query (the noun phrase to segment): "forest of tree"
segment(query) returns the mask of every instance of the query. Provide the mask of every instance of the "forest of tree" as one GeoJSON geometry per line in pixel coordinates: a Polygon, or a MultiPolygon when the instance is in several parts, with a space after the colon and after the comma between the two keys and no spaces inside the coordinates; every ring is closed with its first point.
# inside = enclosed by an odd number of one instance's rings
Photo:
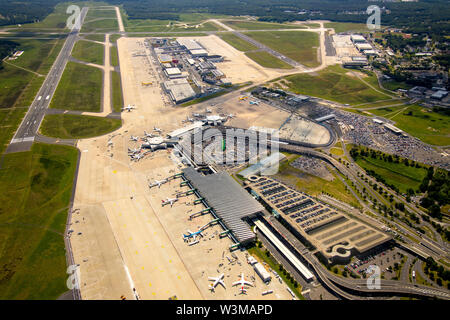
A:
{"type": "Polygon", "coordinates": [[[2,62],[4,58],[11,54],[17,48],[19,44],[16,42],[8,40],[4,40],[0,39],[0,71],[3,67],[2,66],[2,62]]]}

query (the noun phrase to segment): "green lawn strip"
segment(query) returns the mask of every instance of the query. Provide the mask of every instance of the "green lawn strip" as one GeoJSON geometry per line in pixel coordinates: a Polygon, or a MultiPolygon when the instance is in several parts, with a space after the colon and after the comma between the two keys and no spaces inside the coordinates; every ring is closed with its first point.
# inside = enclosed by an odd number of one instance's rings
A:
{"type": "Polygon", "coordinates": [[[103,42],[105,41],[105,34],[86,34],[88,35],[84,35],[84,38],[89,40],[103,42]]]}
{"type": "Polygon", "coordinates": [[[221,21],[225,24],[236,30],[259,30],[282,29],[304,29],[305,27],[301,25],[293,25],[276,23],[264,22],[241,21],[229,20],[225,20],[227,21],[221,21]]]}
{"type": "Polygon", "coordinates": [[[252,44],[241,38],[231,33],[224,33],[218,36],[220,37],[220,38],[232,46],[236,49],[240,51],[247,52],[245,51],[257,50],[258,48],[252,44]]]}
{"type": "Polygon", "coordinates": [[[110,49],[110,62],[111,66],[119,66],[118,53],[118,48],[115,46],[111,46],[110,49]]]}
{"type": "Polygon", "coordinates": [[[392,80],[388,80],[390,81],[382,81],[382,85],[385,89],[393,91],[395,91],[399,89],[403,89],[407,90],[413,87],[413,86],[404,82],[399,82],[392,80]]]}
{"type": "Polygon", "coordinates": [[[72,190],[78,152],[74,147],[50,145],[35,143],[30,151],[5,155],[0,174],[0,233],[1,237],[0,254],[0,299],[21,299],[25,300],[34,299],[55,299],[67,290],[66,283],[67,276],[63,234],[66,222],[69,202],[72,190]]]}
{"type": "Polygon", "coordinates": [[[318,33],[305,31],[268,31],[264,32],[247,32],[246,35],[282,54],[308,67],[314,67],[320,64],[318,60],[317,49],[320,46],[318,33]]]}
{"type": "Polygon", "coordinates": [[[81,40],[75,44],[72,53],[72,57],[82,61],[99,65],[104,65],[104,45],[87,41],[81,40]]]}
{"type": "Polygon", "coordinates": [[[50,114],[45,116],[40,129],[41,133],[46,136],[64,139],[80,139],[104,135],[118,129],[121,125],[121,119],[106,118],[93,116],[81,115],[57,114],[50,114]]]}
{"type": "MultiPolygon", "coordinates": [[[[268,264],[271,269],[276,271],[283,281],[294,293],[297,297],[297,298],[301,300],[305,300],[305,298],[301,295],[302,287],[299,283],[297,288],[296,289],[293,283],[287,279],[286,275],[285,275],[278,268],[279,264],[275,259],[275,258],[271,256],[267,256],[267,254],[261,249],[265,247],[259,248],[255,245],[247,250],[249,254],[256,256],[258,260],[263,261],[268,264]]],[[[275,279],[271,280],[275,282],[275,279]]]]}
{"type": "Polygon", "coordinates": [[[348,70],[336,65],[327,68],[315,73],[290,75],[283,78],[289,81],[289,89],[298,94],[303,94],[321,98],[342,103],[353,104],[357,104],[380,101],[388,99],[385,95],[374,90],[360,80],[356,77],[347,75],[348,70]]]}
{"type": "Polygon", "coordinates": [[[94,31],[99,31],[103,32],[112,31],[118,31],[118,24],[117,19],[100,19],[102,20],[97,20],[89,22],[87,21],[84,22],[82,27],[81,32],[86,33],[94,31]]]}
{"type": "Polygon", "coordinates": [[[281,60],[277,58],[265,51],[258,51],[256,52],[246,52],[245,55],[260,65],[267,68],[292,69],[293,68],[292,66],[281,60]]]}
{"type": "Polygon", "coordinates": [[[115,9],[114,8],[108,9],[100,9],[90,8],[86,16],[84,21],[86,22],[94,19],[101,18],[112,18],[116,19],[117,18],[115,9]]]}
{"type": "Polygon", "coordinates": [[[116,72],[112,72],[112,98],[113,108],[114,112],[121,112],[121,109],[123,105],[123,99],[122,92],[121,79],[120,74],[116,72]]]}
{"type": "Polygon", "coordinates": [[[91,111],[96,112],[100,111],[102,84],[102,71],[97,68],[84,65],[69,61],[63,74],[55,93],[50,106],[52,108],[68,110],[91,111]]]}
{"type": "Polygon", "coordinates": [[[329,23],[325,23],[324,26],[326,28],[332,28],[334,29],[336,33],[347,32],[351,31],[356,32],[368,32],[369,30],[366,24],[356,23],[349,23],[335,22],[331,22],[329,23]]]}
{"type": "Polygon", "coordinates": [[[427,171],[425,168],[417,168],[409,166],[406,166],[402,163],[394,163],[386,162],[382,160],[378,159],[374,159],[369,157],[358,157],[356,161],[358,165],[367,170],[372,170],[384,178],[387,184],[391,184],[397,186],[401,192],[405,193],[408,188],[412,188],[415,190],[418,188],[423,179],[426,175],[427,171]]]}

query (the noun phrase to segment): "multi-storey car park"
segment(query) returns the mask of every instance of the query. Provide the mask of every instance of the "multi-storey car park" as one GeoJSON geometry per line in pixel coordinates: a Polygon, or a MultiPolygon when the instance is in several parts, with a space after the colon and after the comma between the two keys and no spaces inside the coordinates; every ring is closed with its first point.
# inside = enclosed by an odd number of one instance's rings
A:
{"type": "Polygon", "coordinates": [[[362,254],[391,240],[389,236],[360,222],[301,192],[297,191],[278,181],[268,177],[261,177],[253,175],[247,178],[246,183],[250,188],[255,196],[267,206],[271,207],[273,213],[288,223],[296,236],[312,244],[325,257],[333,262],[348,262],[352,256],[362,254]]]}

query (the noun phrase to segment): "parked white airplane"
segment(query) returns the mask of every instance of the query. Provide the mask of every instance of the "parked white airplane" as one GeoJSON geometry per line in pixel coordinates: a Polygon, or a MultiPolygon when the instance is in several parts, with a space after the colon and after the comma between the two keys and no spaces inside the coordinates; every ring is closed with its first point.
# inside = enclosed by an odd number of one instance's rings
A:
{"type": "Polygon", "coordinates": [[[167,180],[165,179],[163,180],[156,180],[151,184],[149,184],[149,188],[151,188],[157,186],[158,186],[159,189],[161,185],[167,182],[167,180]]]}
{"type": "Polygon", "coordinates": [[[126,111],[125,110],[129,112],[130,112],[134,109],[136,109],[135,105],[133,105],[129,104],[128,106],[124,106],[122,109],[122,111],[126,111]]]}
{"type": "Polygon", "coordinates": [[[222,279],[224,278],[224,274],[223,273],[216,277],[208,277],[209,281],[214,281],[211,285],[210,283],[209,289],[213,292],[215,291],[215,287],[219,284],[221,284],[226,290],[226,287],[222,279]]]}
{"type": "Polygon", "coordinates": [[[182,120],[183,123],[188,122],[194,122],[194,119],[189,117],[188,117],[184,120],[182,120]]]}
{"type": "Polygon", "coordinates": [[[139,137],[137,136],[132,136],[131,134],[130,139],[130,141],[138,141],[139,139],[139,137]]]}
{"type": "Polygon", "coordinates": [[[237,281],[232,284],[233,286],[237,285],[241,285],[243,287],[245,285],[253,286],[253,283],[249,281],[246,281],[244,275],[244,273],[241,273],[241,279],[238,281],[237,281]]]}
{"type": "Polygon", "coordinates": [[[151,133],[147,133],[145,130],[144,133],[145,137],[151,138],[155,137],[155,135],[151,133]]]}
{"type": "Polygon", "coordinates": [[[140,149],[136,148],[132,149],[128,148],[128,152],[129,154],[133,154],[140,153],[141,149],[139,148],[140,149]]]}
{"type": "Polygon", "coordinates": [[[178,201],[178,198],[167,198],[166,200],[162,200],[162,206],[164,206],[168,204],[170,204],[172,208],[174,202],[178,201]]]}
{"type": "Polygon", "coordinates": [[[109,146],[113,146],[114,142],[113,144],[113,141],[109,140],[107,144],[108,148],[109,146]]]}
{"type": "Polygon", "coordinates": [[[159,133],[163,132],[162,131],[160,128],[154,127],[153,130],[159,133]]]}
{"type": "Polygon", "coordinates": [[[138,161],[144,157],[146,155],[142,154],[138,153],[140,154],[135,154],[131,155],[132,160],[138,161]]]}

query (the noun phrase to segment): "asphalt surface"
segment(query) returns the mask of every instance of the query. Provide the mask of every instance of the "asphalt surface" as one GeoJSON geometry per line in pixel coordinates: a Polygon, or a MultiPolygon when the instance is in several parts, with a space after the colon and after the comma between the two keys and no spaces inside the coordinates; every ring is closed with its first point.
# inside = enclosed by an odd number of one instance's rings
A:
{"type": "Polygon", "coordinates": [[[28,111],[10,143],[6,151],[7,153],[16,152],[29,151],[34,140],[54,94],[70,56],[75,43],[78,39],[78,35],[88,10],[88,8],[83,8],[81,12],[80,21],[80,28],[74,27],[67,37],[67,38],[58,56],[28,111]]]}

